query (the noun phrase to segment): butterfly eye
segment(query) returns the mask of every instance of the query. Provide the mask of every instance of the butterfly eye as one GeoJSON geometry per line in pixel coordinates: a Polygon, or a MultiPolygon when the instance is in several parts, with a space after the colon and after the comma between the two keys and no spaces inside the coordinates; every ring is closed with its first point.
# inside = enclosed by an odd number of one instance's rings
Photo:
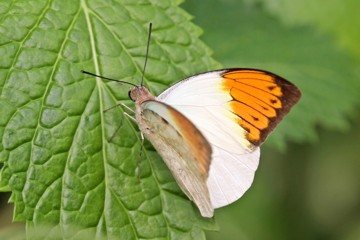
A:
{"type": "Polygon", "coordinates": [[[139,87],[136,86],[136,87],[131,88],[128,93],[129,98],[134,102],[138,101],[139,95],[141,95],[139,87]]]}
{"type": "Polygon", "coordinates": [[[131,88],[128,93],[129,98],[133,101],[135,102],[136,99],[135,99],[133,95],[134,93],[134,92],[131,88]]]}

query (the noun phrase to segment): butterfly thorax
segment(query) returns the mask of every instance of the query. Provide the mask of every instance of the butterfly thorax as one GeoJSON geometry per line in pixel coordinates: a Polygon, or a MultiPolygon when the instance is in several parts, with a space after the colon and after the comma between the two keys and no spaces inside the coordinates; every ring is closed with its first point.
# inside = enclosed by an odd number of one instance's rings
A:
{"type": "Polygon", "coordinates": [[[155,98],[149,91],[145,86],[136,86],[138,87],[134,87],[129,90],[129,96],[131,100],[135,102],[135,103],[140,105],[145,101],[151,100],[155,100],[155,98]]]}

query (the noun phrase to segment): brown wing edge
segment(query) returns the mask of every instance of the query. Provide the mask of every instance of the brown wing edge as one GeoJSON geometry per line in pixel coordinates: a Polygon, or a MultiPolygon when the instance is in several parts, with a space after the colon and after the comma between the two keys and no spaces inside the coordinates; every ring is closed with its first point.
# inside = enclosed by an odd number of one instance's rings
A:
{"type": "Polygon", "coordinates": [[[277,117],[273,118],[270,119],[269,127],[261,131],[261,136],[259,141],[253,144],[257,146],[261,145],[266,139],[268,136],[281,121],[285,116],[285,115],[289,113],[292,107],[300,100],[301,96],[302,95],[300,90],[297,86],[285,79],[277,75],[268,72],[268,74],[272,76],[277,84],[281,86],[282,91],[283,95],[280,98],[280,99],[282,103],[282,108],[280,109],[276,109],[276,111],[277,117]]]}

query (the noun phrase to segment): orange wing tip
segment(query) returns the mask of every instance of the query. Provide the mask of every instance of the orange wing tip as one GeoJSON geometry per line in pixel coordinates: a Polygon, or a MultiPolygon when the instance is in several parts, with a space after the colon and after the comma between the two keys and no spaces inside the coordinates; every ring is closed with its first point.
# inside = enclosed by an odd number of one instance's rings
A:
{"type": "Polygon", "coordinates": [[[222,89],[230,95],[232,99],[229,103],[230,111],[238,117],[235,121],[247,132],[246,137],[248,141],[257,146],[261,144],[282,119],[299,100],[301,96],[300,90],[292,83],[274,74],[265,71],[248,69],[229,69],[222,74],[223,79],[222,84],[222,89]]]}

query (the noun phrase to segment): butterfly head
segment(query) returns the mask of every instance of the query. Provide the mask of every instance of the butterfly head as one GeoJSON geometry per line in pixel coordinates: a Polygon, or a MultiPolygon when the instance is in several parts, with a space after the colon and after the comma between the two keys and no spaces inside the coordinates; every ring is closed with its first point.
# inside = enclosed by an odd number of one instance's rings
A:
{"type": "Polygon", "coordinates": [[[140,104],[146,101],[151,100],[155,100],[155,98],[149,91],[145,86],[140,85],[140,86],[133,87],[129,90],[128,94],[130,99],[135,102],[135,103],[140,104]]]}

